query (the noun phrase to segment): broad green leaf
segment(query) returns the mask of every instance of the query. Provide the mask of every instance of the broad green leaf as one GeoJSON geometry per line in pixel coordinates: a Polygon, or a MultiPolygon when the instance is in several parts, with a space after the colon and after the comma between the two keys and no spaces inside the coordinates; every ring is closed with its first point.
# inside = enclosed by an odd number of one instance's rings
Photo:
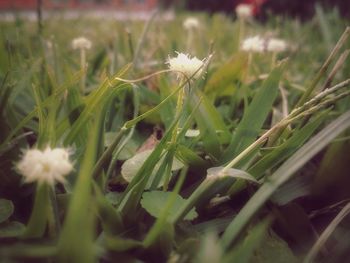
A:
{"type": "Polygon", "coordinates": [[[230,176],[209,176],[201,183],[189,197],[186,201],[176,212],[176,214],[173,220],[173,223],[177,223],[194,207],[198,208],[205,204],[207,204],[209,200],[218,194],[222,194],[226,192],[231,185],[237,180],[230,176]]]}
{"type": "Polygon", "coordinates": [[[278,93],[278,88],[280,79],[284,68],[283,63],[272,71],[269,76],[264,82],[245,111],[243,117],[233,135],[230,144],[226,150],[223,157],[223,161],[226,162],[235,157],[254,141],[259,134],[264,123],[268,115],[271,110],[278,93]]]}
{"type": "MultiPolygon", "coordinates": [[[[118,155],[118,160],[126,160],[132,158],[135,154],[137,150],[139,147],[139,143],[136,142],[136,140],[130,139],[125,145],[118,155]]],[[[115,132],[107,132],[105,135],[105,147],[109,147],[112,143],[117,133],[115,132]]]]}
{"type": "Polygon", "coordinates": [[[118,207],[118,211],[122,211],[126,215],[130,215],[135,212],[136,207],[137,207],[142,196],[142,194],[152,174],[152,172],[167,144],[171,137],[173,130],[178,122],[178,118],[174,120],[174,121],[171,127],[166,132],[161,140],[141,167],[137,173],[129,184],[127,188],[123,193],[122,200],[118,207]]]}
{"type": "MultiPolygon", "coordinates": [[[[167,201],[171,194],[171,192],[156,191],[152,191],[150,192],[145,192],[142,196],[141,204],[142,206],[148,213],[157,218],[161,215],[163,209],[167,201]]],[[[169,219],[173,218],[177,210],[183,205],[186,200],[184,199],[179,195],[177,195],[174,203],[170,210],[168,215],[169,219]]],[[[186,220],[191,220],[195,219],[198,215],[195,210],[194,208],[183,218],[186,220]]]]}
{"type": "Polygon", "coordinates": [[[12,214],[14,210],[14,207],[12,201],[5,199],[0,199],[0,223],[1,223],[7,220],[12,214]]]}
{"type": "Polygon", "coordinates": [[[287,263],[296,263],[301,262],[301,259],[295,256],[290,248],[289,248],[287,243],[272,232],[273,233],[265,234],[260,242],[260,246],[252,254],[251,261],[249,262],[260,263],[280,262],[287,263]]]}
{"type": "MultiPolygon", "coordinates": [[[[138,153],[131,158],[125,161],[122,166],[121,169],[121,173],[123,177],[127,182],[131,182],[146,161],[152,153],[153,151],[151,148],[150,150],[146,150],[142,152],[138,153]]],[[[154,179],[156,174],[155,174],[160,167],[164,159],[164,155],[155,165],[152,174],[146,187],[146,189],[149,189],[154,179]]],[[[178,160],[174,157],[171,170],[174,171],[181,169],[184,165],[178,160]]],[[[159,186],[162,185],[163,181],[162,179],[159,183],[159,186]]]]}

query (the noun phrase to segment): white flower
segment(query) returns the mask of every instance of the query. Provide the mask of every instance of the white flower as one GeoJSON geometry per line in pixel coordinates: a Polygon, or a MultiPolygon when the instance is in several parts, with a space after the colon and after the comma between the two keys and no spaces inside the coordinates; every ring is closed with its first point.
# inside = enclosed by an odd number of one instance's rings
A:
{"type": "Polygon", "coordinates": [[[280,39],[274,38],[270,39],[269,39],[267,43],[267,51],[274,52],[282,52],[286,50],[287,49],[287,45],[286,41],[280,39]]]}
{"type": "Polygon", "coordinates": [[[90,49],[92,45],[91,41],[84,37],[80,37],[73,39],[72,44],[73,49],[90,49]]]}
{"type": "Polygon", "coordinates": [[[236,8],[235,10],[238,17],[241,18],[248,18],[253,16],[253,6],[248,4],[239,4],[236,8]]]}
{"type": "Polygon", "coordinates": [[[204,62],[195,57],[191,58],[187,54],[176,52],[177,53],[177,57],[171,58],[169,57],[168,61],[165,63],[169,64],[169,69],[175,71],[177,71],[181,72],[186,75],[187,79],[193,76],[194,79],[197,79],[202,75],[203,71],[204,62]]]}
{"type": "Polygon", "coordinates": [[[56,148],[52,149],[48,147],[43,151],[36,149],[30,149],[25,151],[23,155],[22,160],[17,164],[17,168],[20,173],[25,177],[25,182],[29,183],[34,182],[42,183],[46,183],[53,186],[56,181],[63,183],[65,182],[64,176],[68,175],[72,171],[73,167],[72,163],[69,160],[69,153],[66,149],[62,148],[56,148]]]}
{"type": "Polygon", "coordinates": [[[261,53],[264,52],[265,48],[265,41],[259,36],[253,36],[255,37],[250,37],[244,40],[241,47],[244,51],[261,53]]]}
{"type": "Polygon", "coordinates": [[[186,19],[183,23],[183,27],[187,30],[192,30],[198,28],[199,28],[199,24],[200,24],[198,20],[199,19],[197,19],[193,17],[190,17],[186,19]]]}

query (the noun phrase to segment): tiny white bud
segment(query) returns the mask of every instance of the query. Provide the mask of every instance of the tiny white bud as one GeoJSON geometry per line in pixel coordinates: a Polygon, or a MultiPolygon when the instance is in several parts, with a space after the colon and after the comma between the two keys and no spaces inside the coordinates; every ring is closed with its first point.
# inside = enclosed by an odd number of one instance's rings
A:
{"type": "Polygon", "coordinates": [[[190,17],[186,19],[183,23],[183,27],[187,30],[191,30],[199,28],[199,26],[200,24],[198,19],[193,17],[190,17]]]}
{"type": "Polygon", "coordinates": [[[264,52],[265,48],[265,41],[259,36],[253,36],[255,37],[250,37],[244,40],[242,44],[241,49],[245,51],[252,52],[260,53],[264,52]]]}
{"type": "Polygon", "coordinates": [[[281,40],[283,39],[271,38],[273,39],[269,39],[267,43],[267,51],[272,52],[282,52],[286,50],[288,46],[286,42],[287,41],[281,40]]]}
{"type": "Polygon", "coordinates": [[[239,4],[236,8],[235,10],[238,17],[241,18],[248,18],[253,16],[253,6],[248,4],[239,4]]]}
{"type": "Polygon", "coordinates": [[[88,39],[84,37],[79,37],[72,40],[72,45],[73,49],[90,49],[92,45],[91,41],[88,39]]]}

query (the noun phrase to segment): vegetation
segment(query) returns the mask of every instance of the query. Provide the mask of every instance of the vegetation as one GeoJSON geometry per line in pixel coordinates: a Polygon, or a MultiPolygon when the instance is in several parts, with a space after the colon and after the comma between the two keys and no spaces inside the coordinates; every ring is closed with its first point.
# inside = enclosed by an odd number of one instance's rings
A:
{"type": "MultiPolygon", "coordinates": [[[[115,262],[197,262],[347,262],[350,243],[349,227],[345,219],[349,210],[349,130],[350,124],[349,71],[350,30],[336,12],[325,13],[320,8],[313,19],[303,24],[298,21],[271,17],[266,24],[259,24],[251,18],[235,20],[221,15],[194,14],[199,24],[185,30],[181,24],[190,15],[182,14],[169,21],[158,14],[147,22],[84,18],[73,20],[57,17],[42,21],[42,28],[18,17],[14,22],[1,21],[0,60],[0,110],[1,114],[0,175],[0,259],[5,262],[115,262]],[[23,165],[18,165],[31,148],[46,151],[42,158],[48,158],[49,148],[67,149],[74,168],[63,182],[46,183],[43,178],[28,184],[24,182],[23,165]],[[257,53],[240,50],[243,39],[260,34],[266,46],[270,38],[278,37],[287,42],[288,49],[282,52],[264,51],[257,53]],[[189,54],[200,67],[191,75],[168,69],[177,51],[189,54]],[[82,36],[88,39],[75,39],[82,36]]],[[[68,163],[62,175],[71,169],[68,163]]],[[[35,170],[34,164],[25,169],[35,170]]]]}

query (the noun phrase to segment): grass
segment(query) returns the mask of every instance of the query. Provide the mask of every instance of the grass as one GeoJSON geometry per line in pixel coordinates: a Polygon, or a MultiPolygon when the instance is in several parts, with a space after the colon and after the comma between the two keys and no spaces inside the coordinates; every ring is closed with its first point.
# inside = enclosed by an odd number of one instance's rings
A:
{"type": "Polygon", "coordinates": [[[99,20],[86,18],[71,21],[58,18],[43,21],[43,32],[38,32],[35,23],[18,19],[13,22],[1,22],[0,53],[0,109],[1,113],[0,174],[0,259],[9,262],[113,262],[116,257],[121,262],[319,262],[345,260],[349,246],[348,225],[340,223],[348,213],[347,204],[349,199],[347,166],[349,153],[349,75],[350,65],[348,55],[350,29],[336,11],[326,12],[319,8],[314,18],[305,23],[273,16],[265,24],[246,20],[243,33],[242,22],[220,15],[195,14],[201,26],[192,32],[185,32],[181,22],[191,14],[181,14],[173,20],[163,20],[157,15],[147,22],[99,20]],[[26,148],[69,147],[74,167],[65,184],[47,185],[25,184],[15,167],[26,148]],[[202,79],[176,78],[177,73],[167,70],[166,59],[176,55],[175,51],[186,52],[201,59],[208,58],[202,79]],[[257,35],[283,37],[289,44],[288,50],[278,54],[249,54],[240,50],[241,37],[257,35]],[[92,46],[81,59],[79,50],[73,50],[71,40],[82,35],[91,40],[92,46]],[[140,149],[153,151],[145,158],[139,156],[140,149]],[[128,182],[122,176],[125,169],[133,178],[128,182]],[[128,166],[126,161],[138,157],[137,162],[128,166]],[[332,236],[333,244],[326,242],[332,236]]]}

